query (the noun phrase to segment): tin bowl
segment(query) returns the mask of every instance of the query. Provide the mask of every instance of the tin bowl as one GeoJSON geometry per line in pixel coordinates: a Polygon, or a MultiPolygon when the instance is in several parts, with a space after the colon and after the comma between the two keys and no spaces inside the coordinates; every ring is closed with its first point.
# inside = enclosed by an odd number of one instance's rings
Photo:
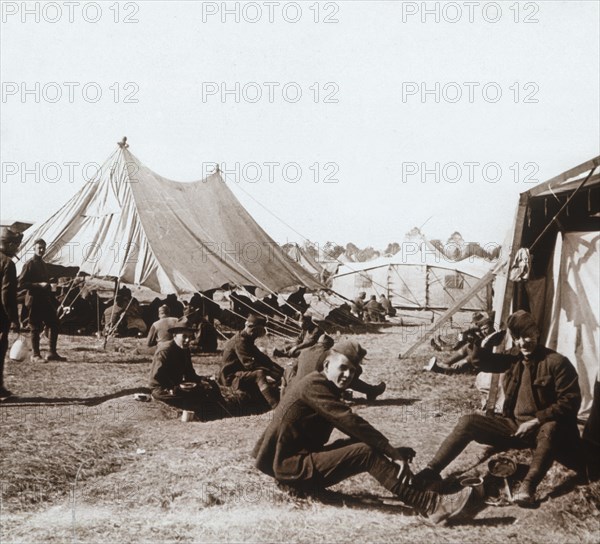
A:
{"type": "Polygon", "coordinates": [[[187,391],[194,389],[197,385],[195,382],[183,382],[179,384],[179,388],[182,390],[187,391]]]}
{"type": "Polygon", "coordinates": [[[490,474],[497,477],[503,478],[507,478],[513,475],[517,471],[517,466],[515,462],[510,458],[501,456],[491,460],[488,463],[488,469],[490,474]]]}

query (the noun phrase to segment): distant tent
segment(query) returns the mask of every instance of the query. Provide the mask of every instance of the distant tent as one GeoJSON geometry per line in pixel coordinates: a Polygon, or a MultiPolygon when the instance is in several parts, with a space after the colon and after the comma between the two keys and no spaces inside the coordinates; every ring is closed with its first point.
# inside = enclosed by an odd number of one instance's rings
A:
{"type": "Polygon", "coordinates": [[[218,170],[203,180],[185,183],[168,180],[148,169],[129,150],[124,140],[95,176],[59,210],[46,221],[34,225],[25,232],[20,252],[21,263],[30,256],[34,239],[44,238],[48,245],[46,256],[47,262],[68,266],[78,266],[82,272],[99,277],[116,277],[125,283],[145,286],[160,293],[186,293],[220,287],[225,284],[252,285],[274,292],[296,284],[318,289],[322,285],[300,266],[286,257],[278,246],[246,211],[226,185],[218,170]]]}
{"type": "MultiPolygon", "coordinates": [[[[332,280],[332,290],[350,299],[354,299],[362,291],[366,292],[367,296],[384,294],[392,299],[393,306],[410,309],[445,309],[451,306],[485,274],[491,269],[492,263],[479,258],[473,258],[459,262],[452,262],[428,244],[414,244],[418,251],[408,251],[398,253],[391,257],[383,257],[363,263],[349,263],[341,265],[332,280]]],[[[491,285],[485,290],[479,293],[466,303],[463,310],[488,310],[491,304],[491,285]]]]}
{"type": "Polygon", "coordinates": [[[336,262],[341,263],[347,263],[356,262],[354,258],[346,252],[344,252],[338,257],[337,258],[336,262]]]}
{"type": "Polygon", "coordinates": [[[285,244],[283,249],[288,258],[301,266],[315,278],[321,278],[324,270],[322,266],[310,255],[305,251],[296,243],[285,244]]]}
{"type": "Polygon", "coordinates": [[[599,156],[521,194],[511,235],[508,263],[513,263],[519,248],[529,248],[531,253],[529,278],[522,281],[509,281],[506,271],[496,279],[494,306],[498,320],[504,322],[512,311],[524,309],[532,312],[541,329],[543,342],[549,347],[565,355],[577,368],[583,400],[580,413],[585,414],[591,407],[594,385],[598,376],[600,351],[599,346],[600,306],[599,273],[600,267],[599,249],[600,233],[600,157],[599,156]]]}

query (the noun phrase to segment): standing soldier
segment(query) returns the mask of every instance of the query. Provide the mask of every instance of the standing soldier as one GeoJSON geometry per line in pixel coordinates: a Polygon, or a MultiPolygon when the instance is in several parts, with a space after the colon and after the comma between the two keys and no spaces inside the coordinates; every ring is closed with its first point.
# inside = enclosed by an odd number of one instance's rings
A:
{"type": "Polygon", "coordinates": [[[64,361],[67,359],[59,355],[56,350],[59,331],[59,322],[56,310],[56,301],[51,289],[49,272],[43,257],[46,251],[46,243],[43,239],[39,239],[34,242],[34,256],[25,263],[19,277],[19,288],[27,290],[25,305],[29,312],[28,318],[31,335],[32,352],[31,362],[57,361],[64,361]],[[40,335],[45,325],[50,329],[50,353],[44,360],[40,355],[40,335]]]}
{"type": "Polygon", "coordinates": [[[0,400],[4,400],[13,394],[4,387],[3,375],[5,358],[8,348],[8,336],[11,325],[14,331],[19,331],[19,325],[17,301],[17,278],[15,265],[11,259],[15,255],[23,235],[13,232],[9,227],[2,227],[0,231],[0,276],[1,290],[0,313],[0,400]]]}

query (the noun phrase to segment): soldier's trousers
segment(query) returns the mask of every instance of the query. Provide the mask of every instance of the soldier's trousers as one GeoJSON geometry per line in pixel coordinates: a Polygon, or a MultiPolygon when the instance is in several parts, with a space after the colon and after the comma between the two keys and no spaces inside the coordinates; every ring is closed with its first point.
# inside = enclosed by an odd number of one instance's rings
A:
{"type": "MultiPolygon", "coordinates": [[[[493,446],[506,450],[513,448],[520,449],[530,447],[534,448],[532,461],[524,482],[534,490],[548,471],[557,456],[560,444],[571,437],[567,426],[553,421],[544,423],[527,437],[521,438],[513,436],[518,427],[517,423],[509,418],[497,416],[490,416],[475,413],[462,416],[453,430],[441,445],[436,454],[428,466],[439,473],[456,458],[466,447],[472,441],[493,446]]],[[[577,444],[573,442],[572,447],[578,448],[577,444]]]]}
{"type": "Polygon", "coordinates": [[[31,308],[29,318],[29,325],[31,333],[31,340],[33,355],[40,356],[40,338],[45,325],[50,329],[50,351],[52,354],[56,353],[58,336],[59,336],[59,320],[55,309],[51,302],[43,303],[39,303],[31,308]]]}
{"type": "Polygon", "coordinates": [[[236,372],[232,381],[231,386],[233,390],[240,390],[250,395],[253,400],[266,401],[270,407],[274,408],[278,404],[279,400],[278,389],[268,383],[266,377],[270,376],[276,379],[282,378],[275,370],[261,368],[253,371],[242,371],[236,372]]]}
{"type": "Polygon", "coordinates": [[[355,442],[348,440],[340,440],[326,447],[321,451],[308,454],[309,459],[303,461],[312,465],[312,477],[306,479],[282,482],[295,487],[310,492],[315,493],[322,489],[335,485],[343,480],[360,473],[367,472],[373,477],[384,487],[396,495],[406,504],[423,513],[430,513],[438,502],[439,495],[430,491],[420,491],[409,485],[401,484],[398,479],[399,466],[394,463],[365,443],[355,442]]]}
{"type": "Polygon", "coordinates": [[[177,391],[171,394],[168,390],[161,388],[154,388],[151,393],[152,397],[157,400],[174,407],[183,410],[196,411],[200,409],[202,405],[202,399],[192,392],[177,391]]]}
{"type": "Polygon", "coordinates": [[[3,375],[5,358],[8,351],[9,335],[9,329],[4,327],[0,328],[0,387],[2,387],[4,382],[3,381],[3,375]]]}

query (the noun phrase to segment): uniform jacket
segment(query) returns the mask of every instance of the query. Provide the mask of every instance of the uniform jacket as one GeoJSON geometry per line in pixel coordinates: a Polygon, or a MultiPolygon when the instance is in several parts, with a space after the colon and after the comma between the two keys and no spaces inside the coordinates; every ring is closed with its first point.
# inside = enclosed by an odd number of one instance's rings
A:
{"type": "Polygon", "coordinates": [[[295,345],[291,347],[294,349],[302,350],[315,345],[318,341],[321,336],[322,336],[323,332],[319,327],[315,327],[310,330],[302,330],[298,336],[296,340],[295,345]]]}
{"type": "Polygon", "coordinates": [[[381,305],[385,312],[389,313],[389,312],[393,311],[393,306],[390,300],[386,297],[387,298],[381,298],[379,302],[380,306],[381,305]]]}
{"type": "Polygon", "coordinates": [[[50,277],[47,265],[42,258],[38,256],[34,256],[24,264],[18,279],[19,289],[23,289],[27,290],[25,298],[25,306],[33,310],[33,307],[38,305],[53,304],[54,298],[49,287],[43,287],[33,284],[38,283],[50,283],[50,277]]]}
{"type": "MultiPolygon", "coordinates": [[[[536,417],[542,423],[551,421],[576,423],[577,414],[581,404],[581,395],[576,370],[568,359],[555,351],[540,345],[534,351],[532,355],[533,366],[532,373],[533,394],[537,408],[536,417]]],[[[515,348],[507,353],[497,354],[481,348],[475,347],[471,360],[478,369],[487,372],[505,372],[502,383],[505,394],[505,400],[503,408],[503,416],[513,418],[523,367],[523,355],[515,348]]]]}
{"type": "Polygon", "coordinates": [[[297,360],[297,367],[295,375],[295,379],[299,380],[312,372],[316,371],[320,372],[323,368],[323,364],[329,351],[325,349],[322,344],[317,344],[306,349],[302,350],[297,360]]]}
{"type": "Polygon", "coordinates": [[[357,310],[361,311],[364,309],[366,302],[364,298],[358,297],[355,300],[354,298],[353,304],[357,310]]]}
{"type": "Polygon", "coordinates": [[[364,305],[364,309],[370,311],[377,311],[381,312],[385,311],[384,307],[376,300],[370,300],[364,305]]]}
{"type": "Polygon", "coordinates": [[[340,400],[341,391],[321,373],[314,372],[294,382],[273,413],[273,419],[256,445],[253,452],[258,469],[278,480],[292,482],[312,478],[314,468],[310,453],[322,451],[335,427],[357,441],[366,443],[381,453],[393,457],[395,450],[384,436],[361,417],[352,412],[350,408],[340,400]]]}
{"type": "Polygon", "coordinates": [[[223,363],[219,377],[219,384],[228,386],[231,385],[236,372],[251,371],[261,368],[277,368],[282,372],[281,368],[255,346],[254,339],[242,330],[237,333],[224,344],[223,351],[223,363]]]}
{"type": "Polygon", "coordinates": [[[182,349],[172,341],[167,343],[163,343],[158,346],[153,358],[150,377],[150,388],[172,389],[177,385],[185,381],[197,382],[200,378],[192,367],[191,354],[188,349],[182,349]]]}
{"type": "Polygon", "coordinates": [[[157,345],[159,343],[166,342],[172,340],[172,335],[169,331],[169,329],[175,326],[178,321],[178,317],[165,317],[158,320],[151,325],[147,338],[147,346],[150,347],[157,345]]]}
{"type": "Polygon", "coordinates": [[[17,281],[16,270],[14,262],[7,256],[0,251],[0,270],[1,292],[0,317],[0,327],[4,330],[8,330],[10,323],[18,322],[17,291],[17,281]]]}

